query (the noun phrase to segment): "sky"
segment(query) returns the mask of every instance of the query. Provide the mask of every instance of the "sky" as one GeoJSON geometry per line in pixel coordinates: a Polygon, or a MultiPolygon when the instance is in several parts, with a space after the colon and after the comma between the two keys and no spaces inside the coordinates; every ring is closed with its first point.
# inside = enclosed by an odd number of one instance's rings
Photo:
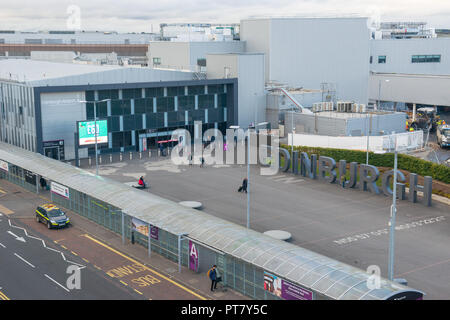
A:
{"type": "Polygon", "coordinates": [[[450,28],[450,0],[187,0],[76,0],[0,0],[0,30],[15,30],[26,31],[49,30],[62,30],[71,29],[128,32],[159,32],[159,23],[189,22],[194,23],[239,23],[240,19],[265,17],[344,17],[362,16],[369,17],[375,21],[422,21],[427,22],[429,27],[442,28],[450,28]]]}

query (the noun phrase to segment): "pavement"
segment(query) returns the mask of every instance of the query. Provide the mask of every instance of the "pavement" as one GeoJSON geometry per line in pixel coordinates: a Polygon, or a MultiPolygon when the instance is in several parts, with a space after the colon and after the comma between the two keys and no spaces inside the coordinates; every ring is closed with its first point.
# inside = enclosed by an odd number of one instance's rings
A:
{"type": "MultiPolygon", "coordinates": [[[[389,240],[388,227],[392,199],[385,196],[357,190],[345,190],[338,186],[286,173],[269,176],[260,176],[258,167],[252,167],[250,178],[250,227],[256,231],[281,230],[291,233],[292,243],[365,270],[370,266],[375,265],[381,269],[382,276],[387,277],[389,240]]],[[[238,193],[237,189],[247,174],[246,166],[237,165],[197,166],[174,166],[168,158],[134,160],[100,166],[99,174],[125,183],[135,181],[142,175],[151,188],[140,192],[149,192],[174,201],[198,201],[202,203],[204,212],[244,226],[246,226],[247,194],[238,193]]],[[[425,299],[450,299],[450,211],[447,205],[434,201],[431,208],[419,203],[414,204],[408,201],[398,201],[395,240],[395,278],[406,278],[408,285],[426,293],[425,299]]],[[[94,172],[96,168],[92,168],[88,171],[94,172]]]]}
{"type": "Polygon", "coordinates": [[[182,272],[178,274],[178,265],[155,253],[149,257],[147,249],[137,244],[127,243],[123,246],[121,236],[93,222],[66,209],[67,214],[72,222],[69,228],[48,230],[46,225],[36,222],[34,211],[37,205],[50,202],[48,191],[40,191],[39,195],[25,190],[5,180],[0,181],[0,299],[7,300],[37,299],[62,300],[68,299],[83,300],[133,300],[137,299],[164,300],[244,300],[249,299],[232,290],[220,288],[214,292],[210,292],[210,281],[205,274],[197,274],[183,267],[182,272]],[[79,269],[79,283],[74,277],[76,273],[79,269]]]}

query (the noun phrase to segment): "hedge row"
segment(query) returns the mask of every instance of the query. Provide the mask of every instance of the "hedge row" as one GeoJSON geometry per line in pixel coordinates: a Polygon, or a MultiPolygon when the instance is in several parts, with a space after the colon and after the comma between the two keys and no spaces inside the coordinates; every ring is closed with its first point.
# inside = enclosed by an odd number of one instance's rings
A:
{"type": "MultiPolygon", "coordinates": [[[[434,179],[442,182],[450,184],[450,167],[438,164],[411,156],[398,153],[398,169],[405,170],[423,176],[430,176],[434,179]]],[[[346,160],[348,164],[351,162],[366,163],[366,152],[362,151],[328,148],[295,146],[293,150],[308,153],[308,155],[315,154],[319,156],[327,156],[336,160],[337,163],[340,160],[346,160]]],[[[379,167],[394,167],[394,153],[378,154],[369,151],[369,164],[379,167]]],[[[279,146],[286,149],[290,152],[292,146],[284,145],[283,144],[279,146]]]]}

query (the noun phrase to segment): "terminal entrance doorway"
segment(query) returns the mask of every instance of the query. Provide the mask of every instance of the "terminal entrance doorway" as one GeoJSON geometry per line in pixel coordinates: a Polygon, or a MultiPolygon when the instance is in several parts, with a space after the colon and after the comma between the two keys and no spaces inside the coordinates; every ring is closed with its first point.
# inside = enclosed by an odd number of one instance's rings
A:
{"type": "Polygon", "coordinates": [[[43,147],[44,155],[47,157],[58,160],[65,160],[64,157],[64,140],[57,140],[53,141],[47,141],[43,142],[43,147]]]}

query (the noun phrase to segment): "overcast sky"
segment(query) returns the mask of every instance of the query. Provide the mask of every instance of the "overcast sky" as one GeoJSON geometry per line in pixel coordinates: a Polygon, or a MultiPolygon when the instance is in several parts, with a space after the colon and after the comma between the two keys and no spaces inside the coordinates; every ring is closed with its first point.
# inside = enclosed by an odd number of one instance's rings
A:
{"type": "Polygon", "coordinates": [[[159,23],[190,22],[219,23],[238,23],[242,19],[253,17],[284,16],[317,17],[356,16],[366,16],[383,21],[426,21],[430,27],[443,28],[450,28],[450,0],[156,0],[38,0],[0,0],[1,7],[0,14],[0,29],[29,31],[36,30],[66,30],[68,20],[71,26],[76,25],[75,12],[68,10],[72,4],[80,9],[81,30],[113,30],[121,32],[150,32],[152,27],[154,32],[159,31],[159,23]]]}

